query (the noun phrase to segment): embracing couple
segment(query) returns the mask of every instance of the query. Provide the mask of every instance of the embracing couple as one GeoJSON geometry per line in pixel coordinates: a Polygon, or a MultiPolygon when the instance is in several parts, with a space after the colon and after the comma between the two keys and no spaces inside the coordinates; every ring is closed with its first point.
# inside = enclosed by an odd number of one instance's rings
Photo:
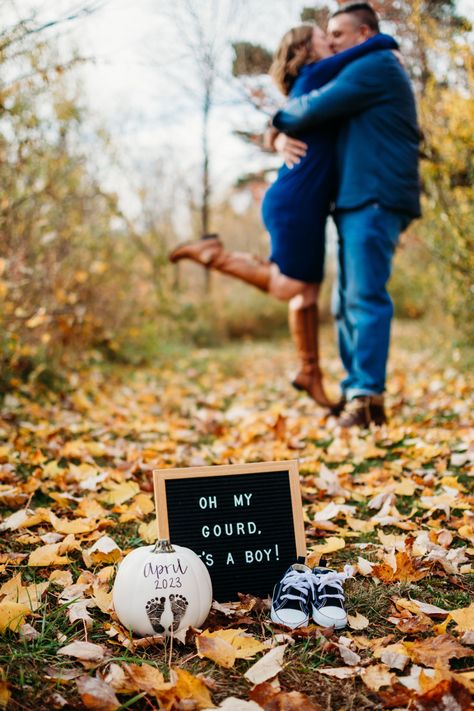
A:
{"type": "Polygon", "coordinates": [[[414,95],[394,39],[380,33],[377,15],[369,3],[349,3],[340,8],[330,19],[326,34],[315,25],[301,25],[286,33],[277,49],[270,73],[278,87],[289,100],[273,118],[272,126],[267,132],[267,145],[280,153],[286,161],[265,196],[262,207],[263,220],[271,238],[271,252],[268,262],[244,253],[227,251],[216,234],[178,247],[169,255],[172,262],[189,259],[249,283],[289,304],[289,326],[302,365],[292,384],[338,417],[341,427],[380,425],[385,423],[384,392],[393,305],[386,288],[399,235],[420,212],[418,166],[419,136],[414,95]],[[348,376],[341,382],[342,394],[340,402],[332,402],[325,393],[319,359],[318,330],[318,296],[324,268],[326,219],[332,213],[338,232],[338,272],[334,303],[340,355],[348,376]]]}

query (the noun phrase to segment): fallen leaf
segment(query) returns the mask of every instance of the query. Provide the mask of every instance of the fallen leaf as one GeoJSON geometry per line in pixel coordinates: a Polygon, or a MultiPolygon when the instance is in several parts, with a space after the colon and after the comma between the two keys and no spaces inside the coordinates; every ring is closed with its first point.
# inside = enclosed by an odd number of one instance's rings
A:
{"type": "Polygon", "coordinates": [[[355,531],[363,533],[369,533],[374,530],[376,524],[370,520],[358,519],[354,518],[350,516],[347,516],[346,521],[350,528],[355,531]]]}
{"type": "Polygon", "coordinates": [[[384,686],[391,686],[396,677],[390,670],[388,666],[384,664],[376,664],[365,668],[362,670],[361,675],[362,680],[367,687],[373,691],[377,691],[384,686]]]}
{"type": "Polygon", "coordinates": [[[273,687],[273,685],[267,682],[263,682],[252,689],[250,693],[250,699],[258,704],[258,708],[262,708],[266,711],[322,711],[322,707],[313,703],[306,695],[298,691],[282,691],[273,687]]]}
{"type": "Polygon", "coordinates": [[[0,602],[0,633],[4,633],[8,629],[15,631],[17,631],[24,622],[25,617],[31,614],[31,610],[29,606],[22,603],[13,602],[7,598],[0,602]]]}
{"type": "Polygon", "coordinates": [[[340,679],[345,679],[353,677],[358,675],[360,671],[360,668],[352,667],[341,667],[323,668],[317,667],[315,671],[324,675],[340,679]]]}
{"type": "Polygon", "coordinates": [[[111,537],[104,535],[94,543],[92,547],[82,552],[84,562],[88,568],[101,563],[116,563],[122,556],[122,551],[116,543],[111,537]]]}
{"type": "Polygon", "coordinates": [[[201,658],[206,657],[210,659],[225,668],[232,668],[236,659],[236,650],[229,642],[219,637],[207,635],[199,635],[196,639],[198,654],[201,658]]]}
{"type": "Polygon", "coordinates": [[[24,623],[19,630],[19,634],[21,638],[27,641],[31,641],[40,637],[40,633],[31,625],[28,623],[24,623]]]}
{"type": "Polygon", "coordinates": [[[29,566],[39,566],[43,567],[55,565],[67,565],[70,563],[70,559],[66,556],[59,555],[60,543],[54,544],[47,544],[40,547],[31,552],[28,561],[29,566]]]}
{"type": "Polygon", "coordinates": [[[358,557],[358,561],[357,562],[356,567],[359,573],[364,576],[371,576],[374,566],[374,564],[367,560],[362,557],[358,557]]]}
{"type": "Polygon", "coordinates": [[[89,614],[87,608],[94,604],[92,600],[81,599],[68,605],[67,610],[67,616],[70,622],[73,623],[80,621],[85,624],[88,629],[92,628],[93,620],[89,614]]]}
{"type": "Polygon", "coordinates": [[[108,667],[107,674],[104,679],[117,693],[130,693],[138,691],[143,691],[154,693],[171,689],[174,685],[170,682],[165,682],[163,675],[156,667],[148,663],[138,665],[133,663],[120,665],[113,663],[108,667]]]}
{"type": "Polygon", "coordinates": [[[48,544],[35,549],[30,555],[28,561],[29,566],[35,566],[66,565],[71,561],[63,554],[73,550],[80,550],[80,545],[71,533],[62,542],[54,544],[48,544]]]}
{"type": "Polygon", "coordinates": [[[85,708],[97,711],[116,711],[121,705],[112,688],[105,682],[99,678],[83,675],[76,679],[77,688],[85,708]]]}
{"type": "Polygon", "coordinates": [[[338,644],[337,646],[339,650],[341,656],[343,660],[347,665],[351,666],[355,666],[359,664],[361,660],[361,658],[358,654],[354,652],[347,646],[343,644],[338,644]]]}
{"type": "Polygon", "coordinates": [[[254,656],[259,652],[266,649],[265,645],[253,637],[245,634],[243,629],[226,629],[213,632],[206,630],[195,638],[199,656],[210,658],[221,666],[228,668],[232,667],[237,658],[248,659],[254,656]]]}
{"type": "Polygon", "coordinates": [[[158,536],[157,531],[157,524],[155,519],[154,519],[147,523],[141,523],[138,529],[138,533],[140,537],[145,543],[152,544],[156,542],[158,536]]]}
{"type": "Polygon", "coordinates": [[[282,669],[283,659],[287,644],[286,644],[273,648],[252,666],[247,671],[243,676],[254,685],[259,684],[277,675],[282,669]]]}
{"type": "Polygon", "coordinates": [[[10,689],[4,671],[0,667],[0,708],[6,708],[9,702],[11,695],[10,689]]]}
{"type": "Polygon", "coordinates": [[[383,531],[378,531],[377,535],[380,541],[385,548],[394,548],[399,551],[406,551],[406,536],[402,535],[388,534],[383,533],[383,531]]]}
{"type": "Polygon", "coordinates": [[[176,678],[176,682],[172,691],[179,700],[192,700],[195,704],[195,708],[202,709],[213,708],[214,706],[209,690],[201,679],[194,676],[188,672],[182,669],[175,668],[172,673],[176,678]]]}
{"type": "Polygon", "coordinates": [[[420,569],[413,559],[405,552],[398,552],[396,555],[396,570],[393,570],[391,566],[385,562],[373,567],[373,575],[383,582],[415,582],[424,578],[429,574],[429,570],[425,569],[420,569]]]}
{"type": "Polygon", "coordinates": [[[349,625],[352,629],[361,630],[367,628],[370,624],[368,619],[363,615],[357,612],[355,616],[349,615],[347,617],[349,625]]]}
{"type": "Polygon", "coordinates": [[[9,600],[23,604],[29,607],[33,611],[37,610],[41,603],[42,597],[49,586],[49,582],[36,583],[26,586],[22,584],[21,574],[19,573],[10,580],[4,583],[0,589],[0,596],[5,595],[9,600]]]}
{"type": "Polygon", "coordinates": [[[449,612],[449,617],[457,624],[456,631],[463,632],[474,631],[474,601],[469,607],[456,609],[449,612]]]}
{"type": "Polygon", "coordinates": [[[75,641],[57,650],[57,654],[73,657],[81,661],[102,662],[106,655],[106,648],[102,645],[92,643],[84,641],[75,641]]]}
{"type": "Polygon", "coordinates": [[[412,707],[416,711],[472,711],[472,698],[470,692],[460,683],[454,679],[445,679],[433,688],[421,695],[417,696],[412,707]]]}
{"type": "Polygon", "coordinates": [[[400,643],[389,645],[374,651],[374,656],[379,659],[390,668],[402,671],[408,663],[410,658],[404,645],[400,643]]]}
{"type": "Polygon", "coordinates": [[[413,661],[417,663],[433,668],[437,666],[448,666],[450,658],[461,658],[471,655],[472,651],[468,648],[464,647],[451,636],[447,634],[435,637],[419,640],[415,642],[404,642],[404,646],[413,661]]]}
{"type": "Polygon", "coordinates": [[[405,609],[415,614],[422,613],[429,616],[446,616],[449,612],[441,608],[412,598],[410,600],[402,598],[392,598],[397,608],[405,609]]]}
{"type": "Polygon", "coordinates": [[[262,707],[253,701],[248,701],[234,697],[229,697],[223,701],[217,708],[226,711],[261,711],[262,707]]]}
{"type": "Polygon", "coordinates": [[[0,531],[8,531],[6,530],[14,531],[21,527],[33,512],[31,509],[21,509],[16,511],[6,518],[0,525],[0,531]]]}
{"type": "Polygon", "coordinates": [[[93,588],[93,594],[92,599],[96,604],[101,611],[106,614],[110,613],[113,609],[113,600],[112,591],[107,591],[104,586],[100,584],[94,583],[93,588]]]}
{"type": "MultiPolygon", "coordinates": [[[[380,690],[378,692],[378,697],[383,705],[383,708],[404,710],[410,708],[410,703],[414,696],[414,692],[401,684],[396,683],[392,688],[386,691],[380,690]]],[[[435,708],[430,711],[437,711],[435,708]]]]}
{"type": "Polygon", "coordinates": [[[98,500],[110,505],[119,505],[134,497],[140,490],[139,485],[134,481],[127,481],[111,488],[107,493],[100,496],[98,500]]]}
{"type": "Polygon", "coordinates": [[[308,554],[307,565],[310,567],[314,567],[318,565],[322,556],[330,554],[342,549],[346,546],[346,544],[343,538],[333,537],[329,537],[324,544],[312,546],[308,554]]]}
{"type": "MultiPolygon", "coordinates": [[[[403,634],[408,635],[415,635],[429,632],[433,627],[433,623],[428,616],[421,614],[419,615],[411,615],[406,618],[398,618],[396,624],[397,629],[403,634]]],[[[392,621],[396,620],[397,618],[388,618],[392,621]]]]}
{"type": "Polygon", "coordinates": [[[54,570],[49,577],[49,581],[54,584],[64,588],[72,585],[73,581],[72,574],[70,571],[62,570],[54,570]]]}
{"type": "Polygon", "coordinates": [[[96,521],[86,518],[76,518],[72,520],[62,519],[58,518],[54,513],[50,512],[49,515],[49,519],[55,530],[56,531],[63,534],[78,534],[91,532],[96,529],[97,525],[96,521]]]}

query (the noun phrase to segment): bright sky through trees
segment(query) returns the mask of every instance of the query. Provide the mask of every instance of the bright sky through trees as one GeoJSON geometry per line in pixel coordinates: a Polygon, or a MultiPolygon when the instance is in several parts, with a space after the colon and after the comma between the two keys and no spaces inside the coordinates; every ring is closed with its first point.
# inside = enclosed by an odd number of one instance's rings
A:
{"type": "MultiPolygon", "coordinates": [[[[107,173],[106,180],[125,197],[129,191],[129,176],[142,173],[146,166],[164,153],[180,174],[192,175],[198,168],[200,160],[200,128],[201,114],[197,105],[189,100],[190,88],[195,80],[194,68],[186,57],[184,39],[174,25],[173,4],[165,0],[104,0],[101,7],[90,16],[61,27],[61,51],[68,55],[75,45],[80,54],[92,60],[77,70],[83,80],[87,102],[96,121],[102,123],[111,134],[127,168],[127,180],[119,172],[107,173]]],[[[232,129],[245,127],[250,120],[259,129],[264,120],[246,106],[237,102],[237,95],[231,91],[222,92],[222,85],[217,93],[211,120],[212,179],[221,188],[227,188],[238,175],[254,169],[262,162],[257,153],[232,136],[232,129]]],[[[296,0],[241,0],[238,23],[228,30],[229,40],[249,40],[273,49],[284,32],[299,21],[300,9],[312,3],[296,0]]],[[[10,14],[12,19],[37,14],[40,21],[54,19],[84,4],[74,0],[12,0],[2,8],[3,16],[10,14]]],[[[474,18],[474,0],[459,0],[459,11],[474,18]]],[[[223,71],[230,73],[231,51],[223,60],[223,71]]],[[[214,0],[216,7],[222,6],[227,0],[214,0]]],[[[195,6],[202,9],[201,0],[195,6]]],[[[213,0],[204,0],[211,5],[213,0]]]]}

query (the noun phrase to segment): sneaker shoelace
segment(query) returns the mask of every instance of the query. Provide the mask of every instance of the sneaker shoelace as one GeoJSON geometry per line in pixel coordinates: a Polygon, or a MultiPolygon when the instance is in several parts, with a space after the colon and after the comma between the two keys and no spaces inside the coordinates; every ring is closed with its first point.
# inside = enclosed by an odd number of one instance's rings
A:
{"type": "Polygon", "coordinates": [[[310,590],[314,595],[314,574],[310,571],[306,572],[294,571],[294,570],[286,574],[282,581],[283,585],[281,599],[300,601],[306,604],[310,590]],[[293,594],[290,592],[286,592],[290,587],[299,594],[293,594]]]}
{"type": "Polygon", "coordinates": [[[335,598],[344,603],[344,595],[342,586],[343,582],[354,575],[354,568],[350,565],[346,565],[342,572],[331,571],[327,573],[313,574],[313,579],[317,586],[318,597],[323,598],[335,598]],[[326,586],[331,586],[335,588],[337,592],[329,593],[324,593],[323,590],[326,586]]]}

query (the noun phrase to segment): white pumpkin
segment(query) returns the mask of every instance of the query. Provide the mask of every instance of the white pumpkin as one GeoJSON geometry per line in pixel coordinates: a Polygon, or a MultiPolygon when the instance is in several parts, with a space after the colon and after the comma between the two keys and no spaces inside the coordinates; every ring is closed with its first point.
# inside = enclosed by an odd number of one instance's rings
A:
{"type": "Polygon", "coordinates": [[[113,602],[118,618],[125,627],[142,636],[159,634],[170,635],[190,626],[199,627],[208,616],[212,602],[212,584],[207,568],[197,555],[190,549],[161,540],[156,545],[138,548],[126,556],[119,566],[113,589],[113,602]]]}

